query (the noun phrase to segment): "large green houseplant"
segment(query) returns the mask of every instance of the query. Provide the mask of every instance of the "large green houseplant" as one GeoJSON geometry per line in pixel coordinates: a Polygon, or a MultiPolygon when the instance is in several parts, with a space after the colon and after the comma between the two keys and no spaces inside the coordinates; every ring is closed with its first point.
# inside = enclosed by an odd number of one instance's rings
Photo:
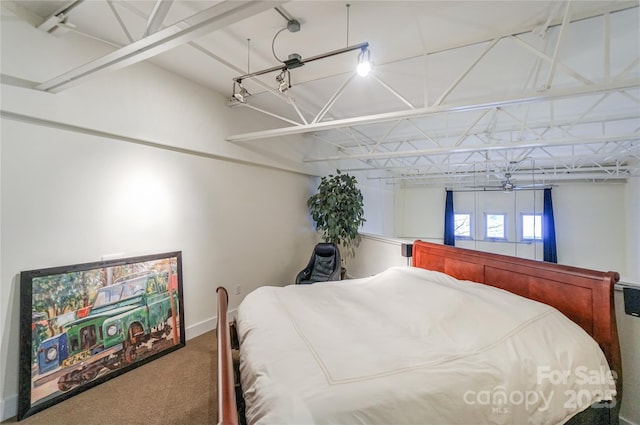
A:
{"type": "Polygon", "coordinates": [[[345,248],[350,256],[354,256],[359,240],[358,230],[364,222],[363,196],[357,185],[357,179],[338,170],[336,175],[331,174],[322,178],[318,188],[318,192],[306,201],[312,218],[315,222],[317,230],[321,232],[325,241],[345,248]]]}

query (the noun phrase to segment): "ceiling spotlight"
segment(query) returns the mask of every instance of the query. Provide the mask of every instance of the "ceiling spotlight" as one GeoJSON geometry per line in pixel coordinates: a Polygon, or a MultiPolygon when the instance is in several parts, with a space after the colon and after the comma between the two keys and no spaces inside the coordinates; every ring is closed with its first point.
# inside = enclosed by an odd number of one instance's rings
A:
{"type": "Polygon", "coordinates": [[[368,47],[363,47],[361,51],[358,56],[358,62],[357,66],[356,71],[359,75],[363,77],[368,75],[372,69],[370,61],[370,52],[368,47]]]}
{"type": "Polygon", "coordinates": [[[233,97],[241,103],[243,103],[243,104],[247,102],[247,98],[252,95],[247,91],[247,89],[242,86],[241,81],[242,80],[238,80],[234,82],[233,91],[233,97]],[[235,90],[238,89],[237,91],[235,90]]]}
{"type": "Polygon", "coordinates": [[[290,80],[290,74],[289,70],[285,68],[281,72],[276,78],[276,81],[279,83],[278,90],[280,93],[284,93],[286,91],[291,87],[290,80]]]}

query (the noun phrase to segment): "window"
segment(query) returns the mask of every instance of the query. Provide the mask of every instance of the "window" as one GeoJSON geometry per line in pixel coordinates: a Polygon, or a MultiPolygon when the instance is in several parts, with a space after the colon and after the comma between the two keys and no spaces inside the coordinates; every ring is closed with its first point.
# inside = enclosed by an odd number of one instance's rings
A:
{"type": "Polygon", "coordinates": [[[454,232],[455,238],[460,239],[471,239],[471,214],[467,213],[463,213],[459,214],[457,212],[454,216],[454,224],[455,228],[454,232]]]}
{"type": "Polygon", "coordinates": [[[485,235],[486,239],[493,240],[506,240],[506,214],[500,213],[485,213],[485,235]]]}
{"type": "Polygon", "coordinates": [[[524,241],[542,241],[542,214],[532,214],[524,213],[521,215],[522,223],[522,232],[521,239],[524,241]]]}

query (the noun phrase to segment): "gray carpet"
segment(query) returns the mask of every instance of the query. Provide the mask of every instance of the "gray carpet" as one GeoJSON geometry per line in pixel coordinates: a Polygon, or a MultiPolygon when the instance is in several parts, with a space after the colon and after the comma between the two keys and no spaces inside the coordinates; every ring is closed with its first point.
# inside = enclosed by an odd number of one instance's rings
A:
{"type": "MultiPolygon", "coordinates": [[[[215,330],[187,341],[186,346],[126,373],[101,384],[18,422],[25,425],[74,425],[78,424],[97,425],[200,425],[217,423],[216,388],[216,369],[217,365],[215,330]]],[[[17,423],[16,419],[12,418],[2,423],[17,423]]]]}

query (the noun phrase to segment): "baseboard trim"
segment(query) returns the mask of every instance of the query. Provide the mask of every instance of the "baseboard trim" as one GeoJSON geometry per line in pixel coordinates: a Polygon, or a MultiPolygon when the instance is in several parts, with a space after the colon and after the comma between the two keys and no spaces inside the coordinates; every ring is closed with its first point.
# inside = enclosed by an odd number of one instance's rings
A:
{"type": "MultiPolygon", "coordinates": [[[[217,316],[213,317],[205,320],[190,326],[185,329],[186,340],[192,339],[205,333],[216,329],[217,323],[217,316]]],[[[236,311],[238,309],[230,309],[228,312],[228,319],[230,322],[235,319],[236,311]]]]}
{"type": "MultiPolygon", "coordinates": [[[[185,334],[186,340],[194,338],[212,330],[216,329],[217,321],[217,316],[189,326],[185,330],[185,334]]],[[[0,399],[0,421],[4,421],[17,415],[17,409],[18,395],[14,394],[4,399],[0,399]]],[[[228,311],[229,320],[233,320],[235,317],[236,309],[232,309],[228,311]]]]}
{"type": "Polygon", "coordinates": [[[185,330],[186,341],[187,340],[194,338],[212,330],[216,329],[217,317],[213,317],[187,327],[185,330]]]}
{"type": "Polygon", "coordinates": [[[0,421],[4,421],[17,415],[17,403],[18,399],[17,395],[12,395],[4,399],[0,399],[0,421]]]}

